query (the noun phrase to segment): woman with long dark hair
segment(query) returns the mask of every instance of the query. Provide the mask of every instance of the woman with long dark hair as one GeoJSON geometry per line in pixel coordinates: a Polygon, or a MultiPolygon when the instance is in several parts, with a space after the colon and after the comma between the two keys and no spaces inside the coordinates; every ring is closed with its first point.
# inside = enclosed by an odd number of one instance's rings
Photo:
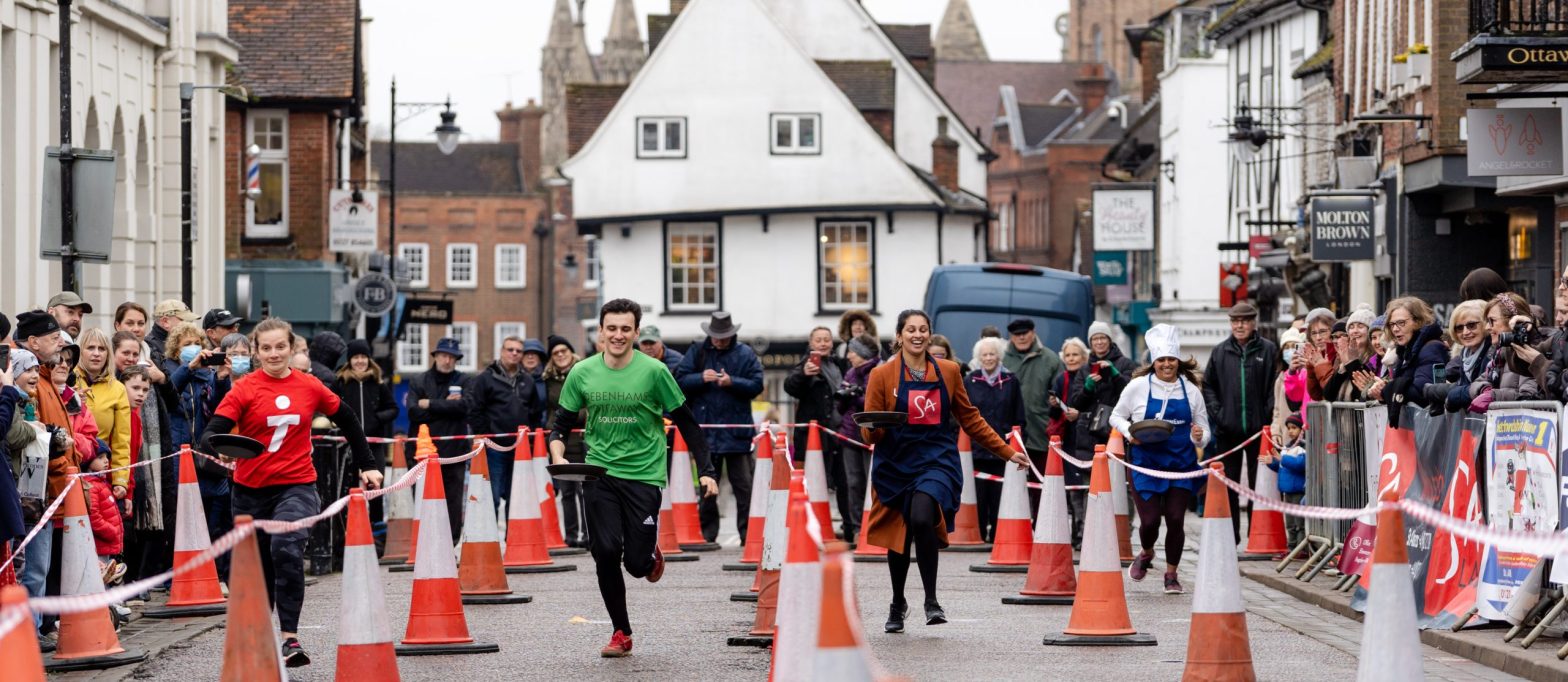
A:
{"type": "Polygon", "coordinates": [[[960,427],[982,448],[1024,467],[1029,464],[1028,456],[1014,450],[993,430],[970,401],[957,363],[932,358],[929,352],[931,333],[929,315],[916,309],[899,313],[894,343],[895,357],[873,370],[866,391],[865,410],[872,412],[894,411],[907,416],[900,426],[862,429],[864,442],[875,445],[871,480],[876,499],[866,534],[867,542],[887,549],[893,596],[886,632],[903,632],[908,606],[904,593],[912,547],[916,549],[925,596],[925,612],[928,626],[948,622],[936,596],[939,548],[947,546],[946,535],[955,520],[962,486],[962,469],[957,450],[957,432],[960,427]]]}

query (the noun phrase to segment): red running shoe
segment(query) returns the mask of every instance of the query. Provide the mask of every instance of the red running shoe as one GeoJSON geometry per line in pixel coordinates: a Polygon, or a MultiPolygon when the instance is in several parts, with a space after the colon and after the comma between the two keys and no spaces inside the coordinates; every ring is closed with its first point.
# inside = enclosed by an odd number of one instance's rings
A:
{"type": "Polygon", "coordinates": [[[626,656],[631,653],[633,646],[633,642],[630,636],[626,635],[621,630],[616,630],[613,635],[609,643],[601,651],[601,657],[608,658],[617,658],[626,656]]]}
{"type": "Polygon", "coordinates": [[[663,554],[655,544],[654,551],[654,565],[647,577],[647,581],[651,583],[656,583],[661,579],[665,568],[665,560],[663,554]]]}

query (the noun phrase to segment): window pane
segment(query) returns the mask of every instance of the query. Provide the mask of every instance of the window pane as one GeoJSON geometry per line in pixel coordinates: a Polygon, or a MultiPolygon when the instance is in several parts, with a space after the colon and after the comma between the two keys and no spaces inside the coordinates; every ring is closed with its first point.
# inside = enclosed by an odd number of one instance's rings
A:
{"type": "Polygon", "coordinates": [[[816,136],[815,132],[816,118],[807,116],[800,119],[798,123],[799,129],[799,136],[798,147],[805,149],[814,149],[816,146],[816,136]]]}
{"type": "Polygon", "coordinates": [[[283,162],[264,162],[259,165],[261,194],[254,202],[254,225],[283,225],[285,165],[283,162]]]}
{"type": "Polygon", "coordinates": [[[658,151],[658,123],[649,121],[642,124],[641,145],[643,151],[658,151]]]}
{"type": "Polygon", "coordinates": [[[871,286],[870,224],[864,222],[823,224],[819,238],[819,251],[822,266],[819,275],[819,285],[823,306],[842,307],[869,305],[871,286]]]}
{"type": "Polygon", "coordinates": [[[665,121],[665,142],[664,151],[678,152],[683,150],[682,137],[682,122],[677,120],[665,121]]]}
{"type": "Polygon", "coordinates": [[[793,120],[787,117],[781,117],[775,120],[775,146],[780,149],[787,149],[793,147],[793,120]]]}

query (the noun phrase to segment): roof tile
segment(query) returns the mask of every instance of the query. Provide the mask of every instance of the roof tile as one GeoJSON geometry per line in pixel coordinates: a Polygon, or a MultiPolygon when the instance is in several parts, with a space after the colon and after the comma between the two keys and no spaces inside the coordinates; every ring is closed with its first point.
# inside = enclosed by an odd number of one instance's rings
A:
{"type": "MultiPolygon", "coordinates": [[[[519,145],[511,143],[461,143],[451,155],[443,154],[433,142],[398,142],[397,146],[398,166],[397,191],[409,193],[489,195],[523,194],[524,190],[521,174],[519,145]]],[[[389,155],[391,144],[379,143],[373,147],[373,162],[381,178],[390,179],[389,155]]]]}
{"type": "Polygon", "coordinates": [[[839,88],[846,94],[859,111],[892,111],[895,107],[895,72],[891,61],[817,61],[818,65],[839,88]]]}
{"type": "Polygon", "coordinates": [[[347,100],[354,96],[355,34],[357,23],[357,0],[229,0],[228,35],[241,46],[235,76],[256,99],[314,99],[347,100]]]}
{"type": "Polygon", "coordinates": [[[980,129],[982,142],[990,145],[994,123],[1001,104],[1001,85],[1013,85],[1020,104],[1046,104],[1063,89],[1071,91],[1084,64],[1077,62],[961,62],[938,61],[936,65],[936,89],[955,111],[969,130],[980,129]]]}

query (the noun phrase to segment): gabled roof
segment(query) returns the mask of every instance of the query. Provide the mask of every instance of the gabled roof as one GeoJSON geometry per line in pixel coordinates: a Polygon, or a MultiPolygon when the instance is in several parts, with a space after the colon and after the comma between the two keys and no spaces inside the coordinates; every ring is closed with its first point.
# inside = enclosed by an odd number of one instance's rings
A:
{"type": "Polygon", "coordinates": [[[1235,0],[1237,1],[1224,11],[1206,28],[1209,38],[1223,42],[1230,35],[1242,29],[1255,19],[1264,15],[1275,8],[1297,4],[1298,0],[1235,0]]]}
{"type": "Polygon", "coordinates": [[[1076,104],[1068,105],[1046,105],[1018,104],[1022,132],[1021,141],[1030,146],[1039,144],[1075,115],[1079,108],[1076,104]]]}
{"type": "MultiPolygon", "coordinates": [[[[519,146],[513,143],[487,142],[464,142],[450,155],[445,155],[432,142],[398,142],[397,146],[397,166],[396,191],[403,193],[481,195],[513,195],[526,193],[522,180],[519,146]]],[[[373,146],[372,161],[381,179],[390,179],[390,144],[382,143],[373,146]]]]}
{"type": "Polygon", "coordinates": [[[318,100],[338,102],[352,101],[357,97],[356,83],[358,35],[358,0],[229,0],[228,5],[228,36],[241,46],[233,78],[246,87],[251,97],[258,100],[318,100]]]}
{"type": "Polygon", "coordinates": [[[967,131],[981,130],[981,142],[990,145],[992,130],[1000,104],[1000,88],[1004,85],[1012,85],[1018,93],[1019,101],[1032,104],[1048,103],[1063,89],[1070,90],[1084,63],[1079,62],[959,62],[937,61],[935,88],[955,110],[967,131]]]}
{"type": "Polygon", "coordinates": [[[833,61],[817,60],[817,65],[849,98],[856,108],[862,111],[892,111],[895,107],[896,74],[890,61],[833,61]]]}
{"type": "Polygon", "coordinates": [[[934,53],[930,24],[915,25],[881,24],[881,28],[908,59],[930,59],[934,53]]]}

